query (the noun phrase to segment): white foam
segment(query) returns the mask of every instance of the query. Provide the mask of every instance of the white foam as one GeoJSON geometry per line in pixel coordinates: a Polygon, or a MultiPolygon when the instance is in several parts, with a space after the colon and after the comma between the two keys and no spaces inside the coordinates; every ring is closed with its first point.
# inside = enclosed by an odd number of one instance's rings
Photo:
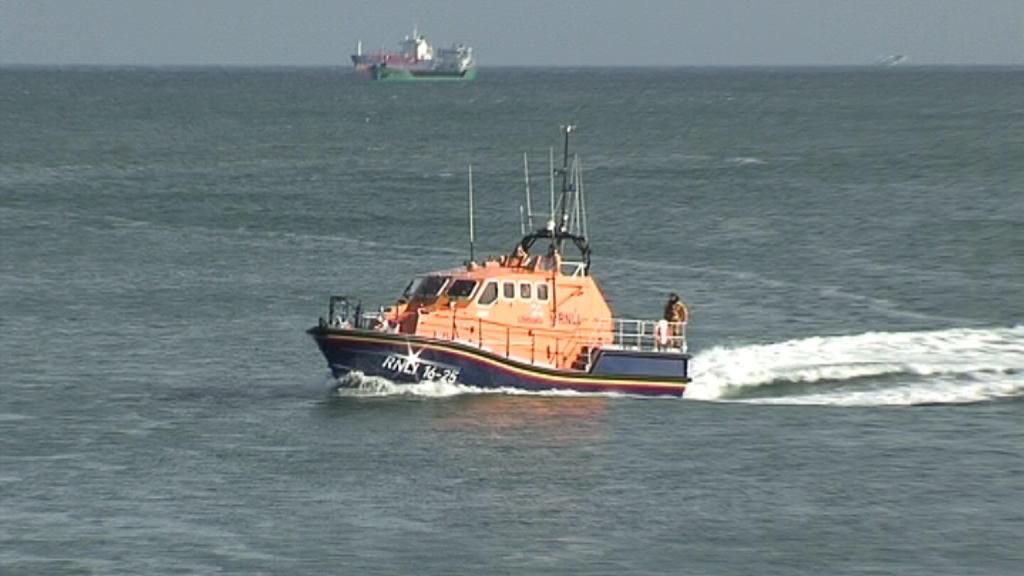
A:
{"type": "Polygon", "coordinates": [[[767,163],[764,160],[756,157],[744,157],[733,157],[726,159],[729,163],[741,166],[750,165],[763,165],[767,163]]]}
{"type": "Polygon", "coordinates": [[[400,396],[406,396],[430,398],[443,398],[461,395],[478,394],[516,395],[550,397],[621,397],[625,394],[613,392],[582,392],[571,390],[542,390],[536,391],[514,388],[483,388],[458,384],[452,384],[437,382],[397,383],[382,377],[368,376],[358,372],[354,372],[341,379],[334,380],[339,396],[366,398],[400,396]]]}
{"type": "Polygon", "coordinates": [[[29,415],[17,413],[0,413],[0,423],[9,422],[17,422],[34,419],[34,417],[29,415]]]}
{"type": "Polygon", "coordinates": [[[846,336],[805,338],[770,344],[712,348],[696,355],[692,361],[691,382],[684,398],[704,400],[732,400],[763,403],[856,405],[909,405],[927,403],[955,403],[974,402],[1024,395],[1024,325],[1011,328],[970,329],[962,328],[922,332],[875,332],[846,336]],[[796,394],[762,394],[748,398],[755,388],[782,383],[826,383],[839,384],[808,392],[805,386],[796,394]],[[866,378],[891,376],[863,385],[866,378]]]}
{"type": "Polygon", "coordinates": [[[359,372],[354,372],[334,382],[337,386],[337,391],[340,396],[357,397],[377,397],[400,396],[404,395],[440,398],[449,397],[469,392],[473,389],[457,384],[451,384],[439,382],[399,383],[377,376],[369,376],[359,372]]]}

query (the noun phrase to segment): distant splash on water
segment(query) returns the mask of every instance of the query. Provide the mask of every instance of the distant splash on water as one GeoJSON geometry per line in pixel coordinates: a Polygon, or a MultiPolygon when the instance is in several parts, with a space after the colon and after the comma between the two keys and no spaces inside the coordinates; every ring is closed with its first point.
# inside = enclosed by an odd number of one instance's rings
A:
{"type": "MultiPolygon", "coordinates": [[[[1010,328],[971,329],[965,328],[917,332],[871,332],[849,336],[811,337],[768,344],[716,347],[697,353],[692,361],[692,380],[683,399],[708,401],[798,405],[870,406],[973,403],[1024,396],[1024,325],[1010,328]]],[[[494,394],[563,397],[625,397],[617,393],[594,394],[571,391],[527,391],[510,388],[486,389],[463,385],[432,382],[401,384],[382,378],[355,373],[335,382],[339,396],[361,398],[404,397],[439,398],[478,394],[494,394]]]]}
{"type": "Polygon", "coordinates": [[[727,163],[739,166],[762,165],[766,164],[766,161],[760,158],[754,157],[746,157],[740,156],[738,157],[731,157],[726,160],[727,163]]]}
{"type": "Polygon", "coordinates": [[[695,400],[747,402],[751,403],[868,406],[970,403],[1024,396],[1024,325],[1011,328],[970,329],[965,328],[917,332],[874,332],[845,336],[803,338],[770,344],[712,348],[698,353],[692,360],[692,381],[683,398],[695,400]]]}

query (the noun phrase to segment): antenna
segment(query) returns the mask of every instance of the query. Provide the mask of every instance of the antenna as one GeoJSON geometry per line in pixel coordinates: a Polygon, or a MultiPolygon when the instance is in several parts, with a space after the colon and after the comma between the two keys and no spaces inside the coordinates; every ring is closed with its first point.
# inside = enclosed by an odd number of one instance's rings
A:
{"type": "Polygon", "coordinates": [[[473,196],[473,175],[472,164],[470,164],[468,173],[469,195],[469,232],[470,254],[470,262],[474,262],[474,244],[475,240],[474,229],[474,219],[473,196]]]}
{"type": "Polygon", "coordinates": [[[572,198],[568,195],[571,191],[569,187],[569,172],[568,155],[570,135],[575,129],[575,125],[568,124],[560,126],[565,135],[563,153],[563,165],[560,171],[562,178],[562,187],[559,202],[559,212],[557,226],[556,230],[563,232],[568,231],[569,218],[570,216],[568,203],[572,198]]]}
{"type": "Polygon", "coordinates": [[[582,209],[580,199],[580,190],[579,183],[580,167],[578,155],[574,155],[573,164],[572,185],[574,196],[574,213],[575,229],[574,233],[579,234],[582,232],[582,209]]]}
{"type": "Polygon", "coordinates": [[[554,187],[554,164],[553,148],[549,146],[549,176],[550,198],[550,213],[549,222],[554,222],[555,214],[554,187]]]}
{"type": "MultiPolygon", "coordinates": [[[[569,142],[571,134],[577,129],[576,125],[569,124],[560,126],[565,138],[563,149],[563,165],[556,169],[554,163],[554,147],[549,147],[549,163],[550,213],[545,226],[524,235],[519,247],[528,252],[538,240],[550,240],[550,249],[560,251],[566,241],[570,241],[579,251],[583,262],[583,274],[588,275],[590,271],[591,252],[587,237],[587,217],[585,200],[582,185],[582,163],[578,154],[573,154],[572,163],[569,162],[569,142]],[[557,176],[562,177],[561,190],[557,203],[555,199],[554,181],[557,176]]],[[[524,170],[526,174],[527,194],[527,202],[531,202],[529,192],[528,156],[524,154],[524,170]]],[[[520,206],[521,229],[523,225],[522,218],[522,206],[520,206]]],[[[532,209],[527,215],[532,216],[532,209]]]]}
{"type": "Polygon", "coordinates": [[[575,129],[575,125],[570,124],[561,126],[565,134],[563,154],[563,163],[561,175],[562,175],[562,192],[567,191],[568,165],[569,134],[575,129]]]}
{"type": "Polygon", "coordinates": [[[525,194],[526,196],[526,211],[528,224],[531,231],[534,229],[531,200],[528,157],[525,152],[523,155],[524,165],[525,194]]]}
{"type": "Polygon", "coordinates": [[[579,201],[581,207],[582,223],[582,233],[585,238],[589,238],[588,229],[588,220],[586,210],[585,194],[583,184],[583,173],[582,160],[578,160],[577,187],[578,187],[579,201]]]}

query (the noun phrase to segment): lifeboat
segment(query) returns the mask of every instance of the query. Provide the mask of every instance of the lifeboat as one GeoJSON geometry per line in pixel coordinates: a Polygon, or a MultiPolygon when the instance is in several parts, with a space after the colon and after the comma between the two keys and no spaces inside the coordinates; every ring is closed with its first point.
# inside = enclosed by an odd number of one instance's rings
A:
{"type": "MultiPolygon", "coordinates": [[[[552,179],[561,176],[561,193],[544,226],[525,234],[506,255],[477,261],[473,257],[471,224],[471,258],[463,267],[417,275],[393,303],[368,310],[359,300],[345,296],[331,296],[327,315],[308,331],[319,347],[339,384],[357,386],[360,378],[345,378],[353,373],[381,377],[400,383],[432,382],[488,389],[515,389],[681,396],[689,380],[685,322],[668,322],[664,319],[626,319],[615,317],[591,272],[591,251],[586,235],[585,207],[578,158],[569,163],[569,140],[574,126],[564,126],[564,155],[562,168],[552,170],[552,179]]],[[[470,171],[470,219],[472,223],[472,179],[470,171]]]]}

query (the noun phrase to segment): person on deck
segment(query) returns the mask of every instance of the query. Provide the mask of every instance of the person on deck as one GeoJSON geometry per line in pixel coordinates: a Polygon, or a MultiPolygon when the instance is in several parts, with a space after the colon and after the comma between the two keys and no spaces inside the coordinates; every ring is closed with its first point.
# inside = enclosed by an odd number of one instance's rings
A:
{"type": "Polygon", "coordinates": [[[562,257],[560,253],[554,245],[551,245],[547,253],[544,257],[538,259],[535,264],[534,269],[542,271],[557,271],[561,269],[562,257]]]}
{"type": "Polygon", "coordinates": [[[682,325],[688,321],[689,313],[687,308],[676,293],[670,293],[664,311],[664,319],[671,324],[674,337],[679,339],[682,335],[682,325]]]}
{"type": "Polygon", "coordinates": [[[527,253],[524,249],[521,244],[517,244],[515,249],[512,255],[508,257],[507,266],[514,267],[526,266],[529,257],[527,253]]]}

